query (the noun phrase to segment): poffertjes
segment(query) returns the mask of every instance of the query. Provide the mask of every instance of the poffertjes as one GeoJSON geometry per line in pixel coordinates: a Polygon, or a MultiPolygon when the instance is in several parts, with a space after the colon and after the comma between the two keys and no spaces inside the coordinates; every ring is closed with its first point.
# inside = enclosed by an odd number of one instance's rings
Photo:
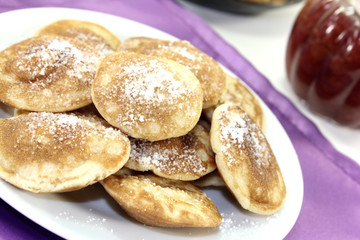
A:
{"type": "Polygon", "coordinates": [[[214,154],[211,149],[210,144],[209,133],[205,128],[200,125],[196,125],[189,133],[183,136],[159,141],[152,142],[140,139],[130,139],[131,145],[131,151],[129,160],[125,166],[136,171],[151,171],[156,175],[170,179],[188,181],[197,179],[215,170],[216,169],[214,154]]]}
{"type": "Polygon", "coordinates": [[[226,86],[226,79],[225,74],[219,64],[212,58],[197,48],[187,41],[179,40],[172,41],[168,40],[163,40],[141,37],[136,37],[132,38],[129,38],[123,41],[120,50],[123,51],[128,51],[165,58],[175,61],[185,66],[194,73],[200,82],[204,93],[203,108],[207,108],[216,104],[217,104],[220,99],[225,92],[226,86]]]}
{"type": "Polygon", "coordinates": [[[286,190],[282,175],[272,150],[261,130],[263,126],[263,115],[261,107],[255,95],[237,79],[224,73],[220,65],[213,59],[186,41],[170,41],[140,37],[128,38],[123,43],[107,29],[95,23],[70,19],[66,19],[51,23],[39,29],[33,37],[15,44],[0,52],[0,104],[15,108],[15,117],[0,120],[0,178],[21,189],[36,193],[75,191],[99,181],[105,189],[131,217],[146,225],[164,227],[218,227],[222,222],[222,217],[211,199],[197,187],[217,187],[210,190],[230,190],[243,208],[255,213],[266,215],[272,214],[279,210],[284,202],[286,190]],[[200,114],[208,120],[200,119],[200,114]]]}
{"type": "Polygon", "coordinates": [[[49,24],[43,27],[36,32],[35,36],[44,35],[53,35],[69,37],[86,43],[90,45],[105,56],[111,53],[120,47],[121,41],[114,34],[104,27],[98,24],[91,22],[72,19],[62,19],[49,24]]]}
{"type": "Polygon", "coordinates": [[[210,134],[211,144],[212,148],[216,155],[216,162],[217,168],[223,179],[226,185],[236,198],[243,208],[259,214],[272,214],[281,208],[284,202],[286,194],[286,189],[279,166],[270,146],[261,130],[246,113],[242,109],[240,105],[232,104],[223,104],[216,108],[213,115],[210,134]]]}
{"type": "Polygon", "coordinates": [[[134,138],[139,138],[151,141],[156,141],[181,136],[189,132],[197,123],[201,115],[202,107],[203,93],[199,82],[192,72],[187,69],[183,66],[173,61],[152,56],[149,56],[136,53],[120,52],[115,52],[105,57],[101,62],[98,68],[92,87],[92,99],[100,114],[112,125],[119,128],[125,133],[134,138]]]}
{"type": "Polygon", "coordinates": [[[203,109],[203,115],[207,121],[212,122],[212,116],[213,112],[216,108],[218,106],[225,103],[230,103],[239,104],[243,110],[247,113],[260,128],[264,129],[264,118],[263,114],[262,109],[258,100],[255,96],[244,84],[240,82],[240,80],[226,73],[226,91],[220,100],[219,103],[209,108],[203,109]]]}
{"type": "Polygon", "coordinates": [[[128,160],[130,152],[130,143],[128,137],[96,116],[60,113],[32,112],[22,114],[16,117],[0,119],[0,177],[19,188],[34,192],[63,192],[76,190],[87,186],[105,178],[121,169],[128,160]]]}
{"type": "Polygon", "coordinates": [[[215,227],[221,224],[222,218],[213,202],[199,189],[188,182],[167,179],[152,175],[128,175],[127,173],[122,175],[113,175],[101,181],[105,189],[129,215],[140,222],[151,226],[170,227],[215,227]]]}
{"type": "Polygon", "coordinates": [[[226,187],[226,185],[223,180],[221,176],[217,170],[214,171],[198,179],[191,182],[194,185],[201,188],[208,187],[226,187]]]}
{"type": "Polygon", "coordinates": [[[71,38],[49,35],[44,36],[32,37],[15,44],[0,52],[0,101],[15,108],[31,111],[43,111],[56,112],[71,111],[90,104],[92,102],[91,97],[91,84],[94,78],[98,64],[103,57],[89,45],[71,38]]]}

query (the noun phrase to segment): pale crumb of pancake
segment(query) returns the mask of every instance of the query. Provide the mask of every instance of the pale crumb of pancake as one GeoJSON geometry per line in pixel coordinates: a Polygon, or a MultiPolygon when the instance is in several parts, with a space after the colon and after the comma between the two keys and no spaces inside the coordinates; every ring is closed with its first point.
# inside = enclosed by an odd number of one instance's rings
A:
{"type": "Polygon", "coordinates": [[[131,139],[131,147],[130,160],[138,162],[141,166],[145,166],[150,169],[157,169],[168,174],[180,173],[193,174],[199,174],[203,173],[207,171],[206,166],[201,159],[197,154],[196,145],[197,144],[194,140],[191,146],[185,144],[181,147],[177,146],[171,146],[172,139],[163,140],[164,145],[160,146],[151,142],[143,140],[139,140],[131,139]]]}
{"type": "Polygon", "coordinates": [[[157,183],[159,182],[154,182],[152,179],[144,177],[140,181],[147,184],[151,185],[157,191],[152,191],[152,194],[155,196],[163,197],[164,191],[166,191],[170,194],[168,195],[171,196],[173,191],[176,191],[176,201],[181,202],[181,201],[186,202],[190,201],[188,196],[192,194],[191,198],[191,202],[194,204],[199,203],[201,204],[207,200],[203,198],[208,196],[204,193],[205,192],[199,191],[196,192],[187,188],[183,188],[176,185],[174,185],[165,181],[165,184],[157,183]]]}
{"type": "MultiPolygon", "coordinates": [[[[226,122],[222,121],[225,115],[221,114],[217,117],[220,121],[220,130],[221,132],[220,137],[222,142],[225,143],[221,147],[221,151],[224,152],[228,159],[226,164],[230,167],[236,164],[236,158],[227,150],[233,147],[237,149],[242,149],[242,151],[246,151],[246,154],[250,155],[257,165],[258,169],[260,169],[269,165],[267,156],[270,154],[263,135],[258,133],[260,130],[257,126],[248,116],[244,111],[240,116],[228,119],[226,122]]],[[[262,174],[261,170],[259,174],[262,174]]]]}

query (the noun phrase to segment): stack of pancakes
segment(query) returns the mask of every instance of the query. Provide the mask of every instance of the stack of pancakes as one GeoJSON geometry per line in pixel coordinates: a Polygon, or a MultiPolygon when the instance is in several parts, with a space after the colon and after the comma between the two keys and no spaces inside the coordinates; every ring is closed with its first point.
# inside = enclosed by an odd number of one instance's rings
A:
{"type": "Polygon", "coordinates": [[[14,117],[0,120],[0,177],[18,188],[37,193],[74,191],[100,181],[106,190],[130,216],[145,224],[166,227],[217,227],[223,219],[213,202],[198,187],[225,186],[231,191],[242,207],[258,214],[272,214],[282,206],[286,193],[285,185],[275,157],[263,133],[263,115],[261,107],[255,96],[237,79],[225,74],[217,62],[186,41],[172,41],[138,37],[126,39],[122,42],[106,28],[93,23],[75,20],[60,20],[38,30],[34,36],[15,44],[0,52],[0,101],[16,109],[14,117]]]}

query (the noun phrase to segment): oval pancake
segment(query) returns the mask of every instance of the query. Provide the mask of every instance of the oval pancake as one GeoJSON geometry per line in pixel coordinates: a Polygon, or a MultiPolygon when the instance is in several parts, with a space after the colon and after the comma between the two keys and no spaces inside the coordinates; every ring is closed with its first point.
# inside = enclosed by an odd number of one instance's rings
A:
{"type": "Polygon", "coordinates": [[[207,121],[211,122],[213,113],[217,106],[225,103],[229,103],[240,104],[242,108],[255,122],[260,128],[264,129],[264,118],[262,109],[260,104],[258,100],[252,92],[243,84],[242,84],[240,80],[227,74],[226,75],[226,91],[217,105],[204,109],[203,110],[203,115],[207,121]]]}
{"type": "Polygon", "coordinates": [[[214,155],[211,149],[210,144],[209,134],[204,127],[197,125],[189,133],[183,136],[159,141],[152,142],[140,139],[130,139],[131,145],[131,151],[129,160],[125,166],[133,170],[140,171],[151,171],[156,175],[170,179],[188,181],[197,179],[211,172],[216,168],[214,155]]]}
{"type": "Polygon", "coordinates": [[[101,61],[92,86],[92,98],[95,105],[102,116],[112,125],[119,128],[131,137],[145,139],[151,141],[156,141],[184,135],[192,129],[198,121],[201,115],[203,94],[199,82],[191,72],[181,65],[173,61],[135,53],[121,52],[117,52],[107,56],[101,61]]]}
{"type": "Polygon", "coordinates": [[[185,66],[194,73],[201,83],[204,94],[203,108],[207,108],[216,104],[217,104],[221,97],[225,93],[226,85],[226,79],[225,74],[218,63],[208,55],[198,49],[189,42],[181,40],[174,41],[153,39],[140,37],[139,37],[125,39],[120,49],[122,51],[128,51],[165,58],[175,61],[185,66]]]}
{"type": "Polygon", "coordinates": [[[107,191],[129,215],[140,222],[151,226],[168,227],[215,227],[221,224],[222,218],[213,202],[207,197],[205,193],[188,182],[179,181],[161,178],[153,175],[128,175],[113,175],[101,181],[101,183],[107,191]]]}
{"type": "Polygon", "coordinates": [[[6,104],[16,108],[32,111],[39,111],[60,112],[73,110],[88,105],[92,102],[91,97],[91,84],[94,78],[97,66],[102,58],[93,48],[85,44],[70,38],[61,37],[48,35],[30,38],[15,44],[0,52],[0,100],[6,104]]]}
{"type": "Polygon", "coordinates": [[[22,114],[16,117],[0,120],[0,178],[22,189],[33,192],[62,192],[76,190],[87,186],[107,177],[120,169],[128,160],[130,152],[130,143],[128,137],[99,118],[95,116],[60,113],[33,112],[22,114]]]}
{"type": "Polygon", "coordinates": [[[44,35],[53,35],[69,37],[89,44],[105,56],[111,53],[120,47],[121,42],[117,36],[104,27],[98,24],[91,22],[72,19],[63,19],[54,22],[50,24],[43,27],[36,32],[35,36],[44,35]]]}
{"type": "Polygon", "coordinates": [[[244,209],[260,214],[272,214],[281,208],[284,202],[286,194],[286,190],[282,175],[276,159],[269,144],[261,130],[243,110],[240,105],[232,104],[223,104],[216,108],[212,120],[210,135],[212,148],[216,155],[216,162],[217,168],[227,186],[244,209]]]}

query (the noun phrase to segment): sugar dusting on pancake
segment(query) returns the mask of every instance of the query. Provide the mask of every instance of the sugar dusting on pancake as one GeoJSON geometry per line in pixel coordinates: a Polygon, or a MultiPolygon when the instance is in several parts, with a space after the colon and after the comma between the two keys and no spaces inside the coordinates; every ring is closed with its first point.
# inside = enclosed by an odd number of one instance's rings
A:
{"type": "Polygon", "coordinates": [[[219,64],[212,58],[192,45],[190,42],[181,40],[173,41],[162,40],[140,37],[126,39],[119,50],[126,51],[130,51],[153,56],[170,59],[179,63],[194,73],[201,83],[204,94],[203,108],[207,108],[216,104],[217,104],[221,97],[224,93],[226,88],[226,77],[219,64]]]}
{"type": "Polygon", "coordinates": [[[177,138],[173,138],[155,142],[151,142],[139,139],[130,139],[131,143],[131,151],[129,160],[126,165],[128,168],[139,171],[146,171],[150,170],[159,176],[171,179],[188,181],[197,179],[216,169],[214,155],[210,147],[209,136],[208,132],[202,126],[197,125],[192,131],[185,135],[177,138]]]}
{"type": "Polygon", "coordinates": [[[61,192],[79,189],[102,179],[119,170],[127,162],[130,152],[130,144],[128,138],[117,129],[112,127],[96,116],[87,116],[75,114],[36,112],[22,114],[18,116],[0,121],[0,177],[20,188],[35,192],[61,192]]]}
{"type": "Polygon", "coordinates": [[[286,194],[286,189],[279,166],[270,146],[260,128],[242,109],[241,105],[228,103],[221,105],[215,109],[212,120],[211,129],[211,145],[216,155],[216,163],[218,170],[227,186],[239,202],[242,207],[256,213],[268,215],[276,212],[283,205],[286,194]]]}
{"type": "Polygon", "coordinates": [[[73,110],[87,105],[91,103],[90,89],[98,64],[103,57],[90,46],[69,38],[53,36],[40,36],[27,39],[11,46],[0,53],[0,99],[7,104],[20,109],[24,109],[32,111],[45,111],[60,112],[73,110]]]}
{"type": "MultiPolygon", "coordinates": [[[[258,128],[257,124],[250,120],[247,114],[243,112],[240,117],[233,121],[229,122],[225,121],[221,122],[221,127],[220,125],[221,133],[221,141],[228,143],[223,145],[222,144],[221,149],[228,157],[227,164],[230,167],[237,164],[238,160],[231,154],[230,154],[228,150],[233,147],[236,146],[241,149],[245,149],[246,152],[249,156],[249,158],[253,159],[255,164],[254,167],[262,173],[262,167],[267,167],[269,164],[268,160],[271,153],[269,151],[264,135],[258,133],[258,128]]],[[[223,116],[219,116],[220,119],[223,116]]]]}
{"type": "Polygon", "coordinates": [[[134,138],[141,138],[153,141],[184,135],[191,130],[199,119],[201,112],[203,95],[200,84],[192,72],[179,64],[173,61],[135,53],[120,52],[111,54],[104,58],[99,67],[92,89],[92,94],[94,103],[103,117],[110,123],[119,128],[134,138]]]}

